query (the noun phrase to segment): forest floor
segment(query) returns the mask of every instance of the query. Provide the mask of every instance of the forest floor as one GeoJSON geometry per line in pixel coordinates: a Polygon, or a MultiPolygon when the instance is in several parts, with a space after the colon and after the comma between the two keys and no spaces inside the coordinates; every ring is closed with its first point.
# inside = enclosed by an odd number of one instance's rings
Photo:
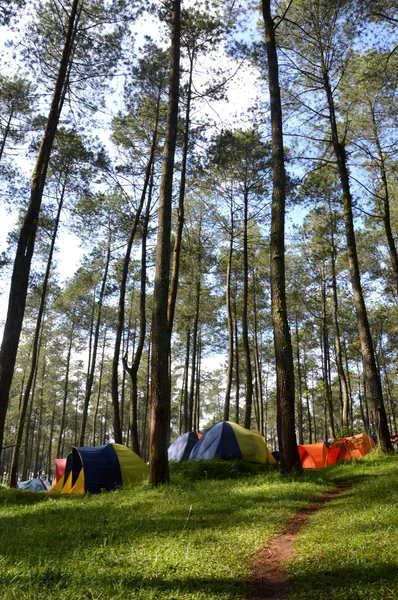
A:
{"type": "Polygon", "coordinates": [[[259,553],[255,557],[253,561],[253,584],[252,593],[248,600],[280,600],[285,597],[289,590],[288,574],[284,564],[292,557],[294,544],[299,532],[307,523],[308,519],[328,502],[334,499],[342,492],[352,487],[350,482],[341,480],[335,480],[336,491],[326,492],[321,499],[298,511],[286,524],[282,531],[259,553]]]}

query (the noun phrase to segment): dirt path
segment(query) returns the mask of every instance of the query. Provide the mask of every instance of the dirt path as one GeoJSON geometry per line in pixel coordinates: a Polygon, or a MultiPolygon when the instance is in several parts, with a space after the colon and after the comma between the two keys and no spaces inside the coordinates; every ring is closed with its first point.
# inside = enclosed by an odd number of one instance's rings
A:
{"type": "Polygon", "coordinates": [[[351,487],[350,483],[343,481],[339,481],[335,480],[334,483],[338,489],[334,492],[328,492],[318,501],[304,508],[295,514],[286,524],[282,532],[275,538],[271,541],[270,545],[265,548],[256,556],[253,562],[253,584],[252,593],[247,600],[280,600],[286,595],[289,589],[287,574],[284,568],[284,564],[292,555],[293,544],[298,533],[306,524],[310,516],[328,502],[333,499],[343,491],[351,487]]]}

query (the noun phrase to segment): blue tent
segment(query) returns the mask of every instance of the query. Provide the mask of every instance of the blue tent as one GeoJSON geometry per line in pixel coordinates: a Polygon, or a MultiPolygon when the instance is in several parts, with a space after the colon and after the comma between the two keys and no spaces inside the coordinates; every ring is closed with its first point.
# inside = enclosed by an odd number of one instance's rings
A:
{"type": "Polygon", "coordinates": [[[37,478],[32,478],[34,479],[23,481],[21,481],[17,483],[16,489],[18,489],[30,491],[47,491],[48,489],[46,485],[41,479],[37,478]]]}
{"type": "Polygon", "coordinates": [[[192,449],[198,441],[200,436],[197,432],[188,432],[181,435],[172,443],[170,445],[168,449],[168,459],[171,461],[181,462],[189,459],[189,456],[192,449]]]}
{"type": "Polygon", "coordinates": [[[276,462],[266,445],[263,437],[259,431],[246,429],[235,423],[227,421],[221,421],[210,427],[201,437],[190,453],[189,460],[211,460],[216,458],[229,459],[242,459],[250,462],[275,464],[276,462]]]}

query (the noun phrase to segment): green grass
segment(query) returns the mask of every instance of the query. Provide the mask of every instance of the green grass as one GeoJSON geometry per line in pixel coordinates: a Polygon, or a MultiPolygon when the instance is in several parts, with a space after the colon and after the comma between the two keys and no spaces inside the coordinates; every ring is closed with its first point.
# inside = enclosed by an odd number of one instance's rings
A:
{"type": "Polygon", "coordinates": [[[293,559],[289,563],[288,570],[292,587],[288,598],[296,600],[333,600],[339,598],[346,600],[361,600],[398,599],[398,456],[383,457],[376,452],[353,464],[343,464],[327,469],[327,477],[352,481],[352,487],[319,511],[315,513],[296,541],[293,559]]]}
{"type": "Polygon", "coordinates": [[[172,467],[172,485],[151,489],[147,486],[98,495],[72,496],[16,491],[0,487],[0,599],[5,600],[45,599],[54,600],[156,600],[227,600],[248,598],[251,559],[297,510],[318,498],[330,487],[330,476],[353,480],[353,488],[314,515],[308,527],[300,536],[304,557],[296,557],[289,568],[298,592],[290,598],[397,598],[393,595],[356,595],[359,589],[386,590],[382,582],[373,589],[366,563],[358,563],[356,552],[347,553],[347,549],[366,544],[367,562],[373,555],[375,574],[382,565],[397,590],[397,576],[392,571],[392,564],[398,555],[396,494],[398,483],[398,459],[394,458],[305,473],[303,477],[282,478],[277,470],[220,461],[219,465],[201,462],[172,467]],[[332,547],[341,546],[338,561],[330,563],[326,539],[335,535],[332,547]],[[343,569],[352,571],[356,579],[352,594],[349,579],[342,576],[343,569]],[[339,528],[347,513],[347,507],[351,507],[346,525],[351,530],[347,541],[345,527],[339,528]],[[313,569],[313,555],[317,557],[318,577],[313,569]],[[353,503],[353,498],[358,495],[367,501],[353,503]],[[393,493],[386,485],[394,481],[393,493]],[[334,513],[338,515],[339,527],[335,525],[334,513]],[[314,534],[316,543],[305,536],[314,534]],[[304,594],[304,586],[308,586],[309,594],[304,594]]]}

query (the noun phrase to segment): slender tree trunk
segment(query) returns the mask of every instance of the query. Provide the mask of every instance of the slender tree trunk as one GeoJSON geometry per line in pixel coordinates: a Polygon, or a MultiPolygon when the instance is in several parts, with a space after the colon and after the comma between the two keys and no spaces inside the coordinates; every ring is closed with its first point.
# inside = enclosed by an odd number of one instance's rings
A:
{"type": "Polygon", "coordinates": [[[308,433],[308,443],[312,443],[313,438],[312,425],[312,420],[310,403],[310,399],[308,383],[307,370],[306,358],[304,353],[303,367],[304,385],[305,389],[306,407],[307,411],[308,433]]]}
{"type": "MultiPolygon", "coordinates": [[[[26,480],[27,478],[29,464],[29,460],[31,455],[29,452],[29,443],[31,435],[31,430],[33,410],[35,395],[38,373],[38,365],[36,365],[36,368],[28,410],[26,422],[24,441],[24,454],[22,463],[21,478],[22,480],[26,480]]],[[[45,370],[45,360],[43,366],[43,373],[45,370]]],[[[42,376],[44,378],[44,372],[42,376]]],[[[39,352],[40,355],[40,349],[39,352]]]]}
{"type": "Polygon", "coordinates": [[[257,384],[258,408],[258,429],[264,436],[264,402],[263,389],[262,372],[260,356],[258,336],[257,302],[257,283],[255,274],[253,271],[253,295],[254,329],[254,348],[255,368],[257,384]]]}
{"type": "Polygon", "coordinates": [[[224,421],[229,421],[231,391],[232,387],[234,348],[234,342],[233,319],[231,301],[231,283],[232,261],[234,237],[234,223],[232,197],[230,211],[231,221],[231,225],[229,237],[229,247],[226,280],[226,305],[227,315],[228,337],[229,341],[228,348],[228,362],[225,399],[224,404],[224,421]]]}
{"type": "Polygon", "coordinates": [[[337,367],[342,397],[342,424],[343,430],[348,430],[348,424],[349,406],[350,398],[346,375],[343,365],[341,344],[340,339],[340,328],[338,314],[338,299],[336,273],[336,249],[334,239],[334,229],[335,225],[332,219],[331,209],[329,203],[329,209],[331,220],[331,243],[332,247],[331,252],[331,261],[333,300],[333,315],[334,335],[336,358],[337,367]]]}
{"type": "Polygon", "coordinates": [[[300,347],[300,342],[298,326],[298,318],[296,312],[295,319],[296,348],[297,369],[298,389],[299,398],[298,399],[298,424],[299,444],[304,444],[303,429],[303,401],[301,373],[300,347]]]}
{"type": "Polygon", "coordinates": [[[190,61],[185,119],[185,127],[183,141],[181,165],[180,187],[179,192],[178,218],[177,229],[175,237],[173,260],[173,266],[168,305],[168,323],[170,334],[171,335],[174,319],[175,308],[177,297],[180,261],[183,228],[185,216],[184,211],[187,163],[189,144],[191,103],[192,95],[192,84],[194,60],[194,51],[190,57],[190,61]]]}
{"type": "Polygon", "coordinates": [[[127,363],[127,356],[124,357],[123,363],[127,372],[129,373],[131,382],[130,413],[129,423],[130,429],[130,444],[132,449],[137,455],[141,456],[138,427],[138,372],[144,347],[146,332],[146,289],[147,267],[147,245],[148,229],[152,196],[150,191],[147,203],[143,224],[141,254],[140,302],[140,324],[139,337],[134,357],[130,368],[127,363]]]}
{"type": "Polygon", "coordinates": [[[65,377],[63,389],[62,411],[58,437],[56,456],[58,458],[62,456],[61,452],[62,450],[62,443],[65,427],[66,409],[69,387],[69,377],[71,357],[74,334],[75,319],[73,314],[71,321],[71,327],[70,331],[66,364],[65,377]]]}
{"type": "Polygon", "coordinates": [[[9,483],[10,487],[15,487],[17,482],[16,478],[18,466],[20,445],[22,440],[23,432],[28,404],[38,357],[39,340],[47,296],[47,291],[55,245],[65,194],[68,175],[66,173],[63,185],[60,198],[52,236],[51,242],[42,289],[33,342],[30,370],[23,398],[18,427],[17,440],[13,454],[10,478],[9,483]]]}
{"type": "Polygon", "coordinates": [[[194,415],[194,423],[193,427],[194,431],[199,431],[200,411],[200,398],[201,376],[201,369],[202,347],[202,338],[201,327],[199,331],[198,346],[198,354],[196,363],[196,388],[195,392],[194,415]]]}
{"type": "Polygon", "coordinates": [[[323,355],[323,375],[324,381],[325,403],[327,418],[327,427],[328,435],[326,435],[326,439],[330,438],[335,439],[334,415],[332,393],[329,375],[329,346],[328,323],[327,307],[326,286],[326,279],[324,263],[322,265],[321,287],[322,307],[322,333],[323,355]]]}
{"type": "Polygon", "coordinates": [[[167,443],[169,435],[170,411],[169,359],[170,355],[170,330],[167,319],[169,290],[170,267],[172,198],[174,159],[176,145],[179,92],[180,34],[180,0],[171,0],[171,33],[169,98],[160,189],[158,224],[158,233],[155,263],[155,280],[153,298],[152,339],[151,396],[150,443],[150,484],[157,485],[169,481],[167,443]]]}
{"type": "Polygon", "coordinates": [[[383,451],[392,451],[392,447],[383,398],[380,375],[377,369],[373,344],[361,282],[352,210],[352,201],[346,155],[345,142],[340,142],[338,133],[332,89],[327,68],[324,63],[323,70],[324,89],[326,93],[329,111],[333,147],[337,161],[343,198],[344,216],[350,276],[360,342],[365,374],[367,390],[374,417],[379,444],[383,451]]]}
{"type": "Polygon", "coordinates": [[[183,392],[183,433],[188,432],[189,421],[188,416],[188,390],[189,372],[190,350],[191,335],[191,331],[189,328],[187,332],[186,345],[186,353],[184,369],[183,392]]]}
{"type": "Polygon", "coordinates": [[[107,250],[103,277],[98,302],[98,309],[92,346],[92,351],[89,370],[86,385],[81,422],[78,446],[84,446],[87,420],[89,407],[94,379],[101,323],[102,309],[106,286],[111,255],[111,240],[112,238],[110,226],[109,227],[107,246],[107,250]]]}
{"type": "Polygon", "coordinates": [[[277,423],[280,454],[280,466],[282,474],[301,469],[301,464],[298,452],[295,429],[295,394],[293,356],[287,314],[285,284],[285,242],[284,238],[285,216],[286,182],[284,159],[282,115],[274,21],[271,16],[270,0],[262,0],[262,9],[265,28],[265,37],[268,62],[268,74],[271,114],[273,182],[270,249],[271,263],[271,297],[277,379],[277,423]]]}
{"type": "Polygon", "coordinates": [[[373,131],[378,154],[378,166],[381,176],[383,195],[383,218],[384,228],[388,246],[391,264],[393,272],[395,288],[395,291],[398,295],[398,255],[391,226],[390,207],[390,197],[386,166],[385,161],[384,154],[382,150],[379,137],[376,117],[374,107],[369,99],[369,103],[372,119],[373,131]]]}
{"type": "Polygon", "coordinates": [[[97,421],[102,388],[103,372],[104,368],[105,352],[107,337],[107,329],[105,329],[103,337],[102,352],[99,371],[97,396],[93,413],[92,428],[92,445],[94,446],[96,445],[97,431],[97,421]]]}
{"type": "Polygon", "coordinates": [[[244,221],[243,244],[243,294],[242,329],[242,337],[245,360],[246,390],[245,415],[244,420],[244,427],[250,430],[251,422],[252,405],[253,397],[253,380],[248,329],[248,272],[249,268],[248,261],[248,203],[249,199],[247,190],[245,190],[244,197],[244,221]]]}
{"type": "Polygon", "coordinates": [[[38,220],[49,161],[65,96],[66,86],[68,79],[68,71],[77,24],[79,17],[78,10],[79,0],[73,0],[66,30],[63,49],[49,115],[31,179],[31,191],[29,204],[22,225],[18,241],[10,287],[8,308],[0,354],[0,449],[3,444],[4,428],[9,399],[9,393],[12,381],[24,314],[29,281],[31,263],[34,249],[38,220]]]}
{"type": "Polygon", "coordinates": [[[123,263],[122,277],[120,285],[117,326],[116,332],[112,365],[112,380],[111,384],[112,390],[113,420],[114,437],[116,443],[122,443],[122,435],[119,400],[119,379],[118,375],[121,343],[125,316],[125,298],[128,274],[131,252],[147,191],[151,176],[157,141],[160,99],[158,96],[157,112],[150,153],[145,172],[145,178],[139,205],[132,223],[130,234],[123,263]]]}
{"type": "Polygon", "coordinates": [[[240,363],[239,359],[240,355],[239,349],[238,336],[237,312],[236,303],[236,298],[235,296],[234,305],[234,325],[235,347],[235,403],[235,420],[238,425],[240,421],[240,408],[239,404],[240,396],[240,363]]]}

